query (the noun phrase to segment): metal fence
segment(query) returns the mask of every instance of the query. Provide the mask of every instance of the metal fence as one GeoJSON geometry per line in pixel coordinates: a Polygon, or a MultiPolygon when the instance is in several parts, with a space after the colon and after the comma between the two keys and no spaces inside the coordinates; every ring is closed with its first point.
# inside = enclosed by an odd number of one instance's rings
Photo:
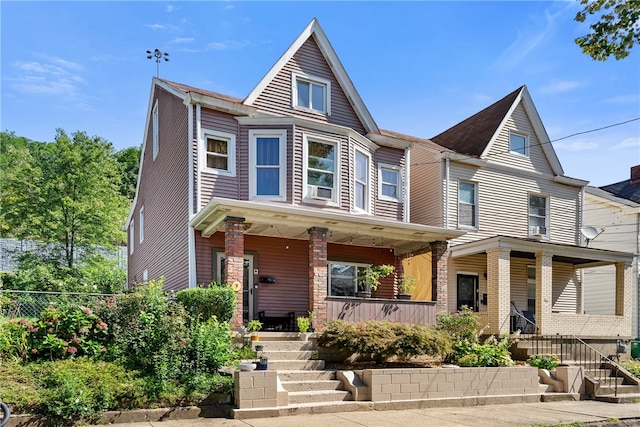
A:
{"type": "Polygon", "coordinates": [[[11,319],[16,318],[37,318],[47,307],[94,307],[101,302],[116,295],[110,294],[70,293],[31,291],[9,290],[2,290],[0,293],[0,316],[11,319]]]}

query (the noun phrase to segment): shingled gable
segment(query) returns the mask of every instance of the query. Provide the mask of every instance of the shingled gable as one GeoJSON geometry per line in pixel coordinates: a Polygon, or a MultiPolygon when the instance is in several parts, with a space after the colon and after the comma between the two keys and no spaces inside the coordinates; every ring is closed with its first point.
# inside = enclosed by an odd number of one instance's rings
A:
{"type": "Polygon", "coordinates": [[[526,86],[523,85],[503,98],[481,111],[454,126],[431,139],[435,143],[458,153],[479,158],[484,158],[490,150],[498,135],[517,106],[521,103],[540,142],[540,146],[556,176],[562,176],[564,173],[557,156],[535,107],[526,86]]]}
{"type": "Polygon", "coordinates": [[[311,36],[313,38],[332,71],[342,90],[359,119],[362,124],[368,133],[379,133],[379,129],[354,86],[352,82],[316,18],[314,18],[276,63],[251,92],[244,101],[244,105],[252,105],[260,95],[311,36]]]}

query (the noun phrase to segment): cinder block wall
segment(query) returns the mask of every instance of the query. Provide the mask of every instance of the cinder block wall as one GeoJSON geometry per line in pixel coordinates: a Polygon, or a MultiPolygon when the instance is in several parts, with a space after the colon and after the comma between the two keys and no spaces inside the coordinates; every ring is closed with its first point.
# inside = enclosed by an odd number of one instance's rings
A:
{"type": "Polygon", "coordinates": [[[253,371],[249,372],[237,371],[234,374],[234,395],[235,405],[238,409],[277,407],[277,371],[253,371]]]}

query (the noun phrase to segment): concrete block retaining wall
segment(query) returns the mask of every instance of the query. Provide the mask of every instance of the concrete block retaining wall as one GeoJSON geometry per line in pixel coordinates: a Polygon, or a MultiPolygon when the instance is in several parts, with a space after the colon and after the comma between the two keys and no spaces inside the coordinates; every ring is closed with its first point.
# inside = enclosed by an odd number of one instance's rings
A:
{"type": "Polygon", "coordinates": [[[238,371],[234,372],[234,398],[236,407],[240,409],[253,408],[261,408],[274,407],[278,406],[277,383],[277,371],[270,371],[254,371],[246,372],[238,371]]]}

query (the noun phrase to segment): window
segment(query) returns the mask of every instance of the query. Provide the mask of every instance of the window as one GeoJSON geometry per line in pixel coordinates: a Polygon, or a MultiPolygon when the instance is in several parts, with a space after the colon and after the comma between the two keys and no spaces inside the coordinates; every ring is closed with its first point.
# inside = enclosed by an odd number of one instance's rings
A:
{"type": "Polygon", "coordinates": [[[512,153],[517,153],[526,156],[528,155],[528,148],[527,139],[525,136],[516,134],[514,133],[510,133],[509,140],[509,148],[512,153]]]}
{"type": "Polygon", "coordinates": [[[364,264],[344,262],[329,262],[329,287],[328,294],[331,296],[355,296],[357,289],[357,278],[368,265],[364,264]]]}
{"type": "Polygon", "coordinates": [[[369,211],[369,169],[370,157],[356,149],[355,156],[355,206],[356,210],[369,211]]]}
{"type": "Polygon", "coordinates": [[[286,201],[286,131],[260,131],[252,130],[249,133],[250,147],[249,157],[250,165],[250,199],[276,200],[286,201]]]}
{"type": "Polygon", "coordinates": [[[159,128],[158,105],[158,100],[156,100],[152,112],[152,124],[153,130],[152,128],[153,136],[153,159],[155,160],[159,151],[159,128]]]}
{"type": "Polygon", "coordinates": [[[331,84],[329,80],[315,77],[311,77],[293,73],[293,102],[295,107],[313,110],[325,114],[330,114],[330,90],[331,84]]]}
{"type": "Polygon", "coordinates": [[[548,233],[547,222],[548,224],[548,198],[545,196],[531,194],[529,197],[529,235],[534,236],[546,236],[548,233]]]}
{"type": "Polygon", "coordinates": [[[303,136],[305,141],[306,173],[307,197],[318,200],[337,201],[337,165],[338,147],[336,143],[322,140],[312,140],[307,135],[303,136]]]}
{"type": "Polygon", "coordinates": [[[134,242],[135,236],[134,227],[134,223],[133,219],[130,223],[129,230],[129,253],[130,255],[134,253],[134,242]]]}
{"type": "Polygon", "coordinates": [[[142,243],[144,239],[144,206],[142,206],[139,213],[139,242],[142,243]]]}
{"type": "Polygon", "coordinates": [[[209,130],[203,130],[204,152],[205,159],[203,161],[203,167],[205,171],[235,176],[235,135],[209,130]]]}
{"type": "Polygon", "coordinates": [[[458,202],[458,222],[459,226],[477,228],[477,183],[459,181],[458,202]]]}
{"type": "Polygon", "coordinates": [[[396,166],[380,164],[379,167],[379,198],[383,200],[400,201],[401,197],[400,176],[400,168],[396,166]]]}

